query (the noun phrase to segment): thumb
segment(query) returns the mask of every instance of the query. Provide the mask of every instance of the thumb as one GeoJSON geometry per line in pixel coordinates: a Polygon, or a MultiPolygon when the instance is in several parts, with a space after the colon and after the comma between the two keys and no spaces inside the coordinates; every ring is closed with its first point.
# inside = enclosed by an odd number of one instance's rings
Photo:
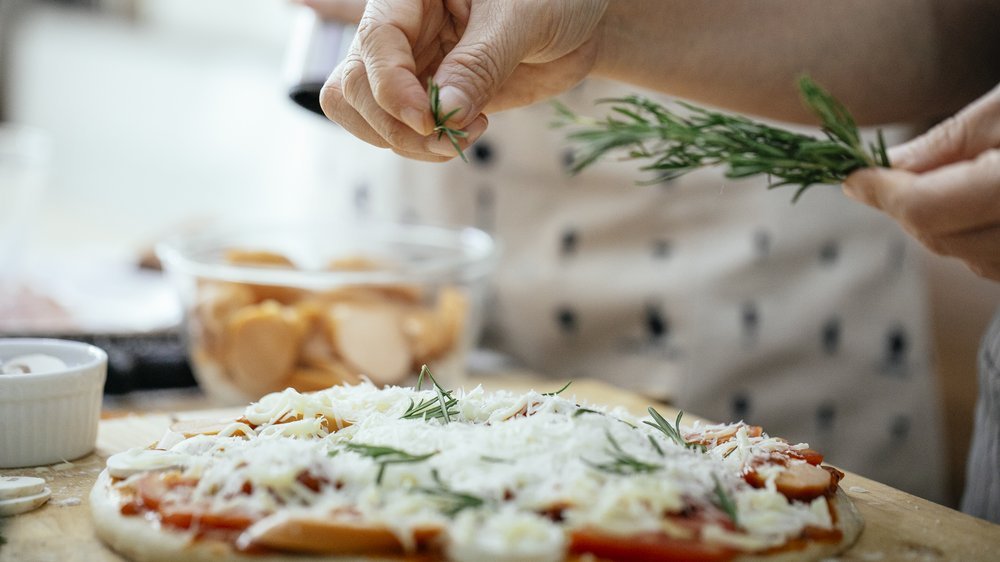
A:
{"type": "Polygon", "coordinates": [[[894,167],[918,173],[928,171],[952,163],[973,158],[984,151],[1000,145],[1000,85],[956,114],[917,138],[889,150],[889,157],[894,167]]]}
{"type": "Polygon", "coordinates": [[[913,173],[905,171],[880,168],[866,168],[854,172],[845,179],[843,186],[844,193],[851,198],[880,210],[886,211],[892,214],[895,209],[897,201],[902,193],[912,185],[916,177],[913,173]]]}
{"type": "Polygon", "coordinates": [[[461,128],[467,126],[482,112],[531,49],[527,34],[522,32],[523,26],[515,25],[510,13],[494,13],[498,10],[509,10],[508,2],[484,4],[481,10],[472,12],[465,31],[457,45],[444,57],[433,78],[441,86],[440,95],[442,114],[458,109],[449,121],[461,128]],[[492,6],[497,8],[490,10],[485,7],[492,6]]]}

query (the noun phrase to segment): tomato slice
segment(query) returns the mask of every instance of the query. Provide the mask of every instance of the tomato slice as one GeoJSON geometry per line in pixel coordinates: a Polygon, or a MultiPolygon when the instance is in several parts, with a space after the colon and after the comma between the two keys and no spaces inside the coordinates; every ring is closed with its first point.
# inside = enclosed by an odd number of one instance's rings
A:
{"type": "Polygon", "coordinates": [[[603,560],[618,562],[723,562],[733,559],[737,551],[722,546],[704,543],[694,540],[673,538],[663,533],[644,533],[636,535],[622,536],[598,532],[593,530],[584,529],[571,533],[570,553],[579,555],[589,554],[603,560]]]}
{"type": "Polygon", "coordinates": [[[187,494],[197,484],[194,480],[182,478],[179,473],[168,472],[164,473],[152,473],[141,478],[135,485],[136,497],[134,501],[124,505],[121,512],[125,515],[138,515],[145,512],[156,513],[162,524],[173,528],[186,529],[194,527],[208,531],[216,530],[237,531],[245,529],[254,522],[253,518],[237,513],[204,513],[195,509],[185,508],[178,509],[164,504],[163,497],[168,491],[186,488],[187,494]]]}

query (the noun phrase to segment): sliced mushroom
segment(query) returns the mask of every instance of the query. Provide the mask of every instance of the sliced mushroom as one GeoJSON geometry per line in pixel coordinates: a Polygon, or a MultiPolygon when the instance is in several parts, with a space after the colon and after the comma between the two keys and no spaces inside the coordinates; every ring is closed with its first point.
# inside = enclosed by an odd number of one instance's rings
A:
{"type": "MultiPolygon", "coordinates": [[[[289,516],[274,516],[263,519],[246,530],[239,540],[250,545],[300,553],[340,555],[402,554],[403,547],[396,535],[386,527],[350,521],[339,521],[334,518],[312,518],[289,516]]],[[[427,527],[414,529],[414,539],[418,545],[426,546],[440,534],[440,529],[427,527]]]]}
{"type": "Polygon", "coordinates": [[[439,293],[436,306],[436,313],[446,329],[450,345],[456,345],[462,340],[468,309],[468,301],[465,295],[458,288],[448,287],[443,287],[439,293]]]}
{"type": "Polygon", "coordinates": [[[332,344],[338,355],[356,372],[367,376],[378,385],[397,384],[409,374],[412,356],[408,343],[401,330],[398,312],[393,305],[367,303],[338,303],[330,307],[329,316],[332,344]]]}
{"type": "Polygon", "coordinates": [[[445,320],[437,313],[416,307],[407,307],[401,311],[401,329],[407,340],[413,353],[415,364],[427,363],[441,356],[451,347],[452,341],[451,331],[445,320]]]}
{"type": "Polygon", "coordinates": [[[329,262],[328,266],[328,270],[333,271],[370,271],[380,269],[382,266],[377,262],[371,259],[360,256],[349,256],[334,259],[329,262]]]}
{"type": "Polygon", "coordinates": [[[356,384],[361,379],[340,362],[331,364],[325,368],[298,367],[288,379],[286,384],[301,392],[309,392],[321,390],[340,384],[356,384]]]}
{"type": "Polygon", "coordinates": [[[265,250],[253,250],[233,248],[226,251],[225,258],[228,263],[235,265],[243,265],[272,267],[291,268],[295,266],[289,258],[279,253],[265,250]]]}
{"type": "Polygon", "coordinates": [[[823,468],[806,463],[796,463],[790,465],[776,477],[775,482],[778,491],[790,499],[794,500],[809,501],[824,494],[832,485],[832,475],[823,468]]]}
{"type": "Polygon", "coordinates": [[[294,368],[304,330],[303,323],[293,309],[285,308],[271,300],[258,305],[245,307],[232,316],[227,325],[226,340],[226,364],[232,376],[240,388],[252,393],[262,395],[270,391],[279,390],[294,368]]]}
{"type": "Polygon", "coordinates": [[[223,336],[230,317],[244,307],[252,305],[255,301],[255,296],[249,288],[243,285],[232,283],[205,282],[201,287],[198,293],[198,299],[195,309],[195,317],[197,324],[193,327],[196,332],[196,338],[200,338],[202,346],[207,354],[220,361],[223,350],[223,336]]]}

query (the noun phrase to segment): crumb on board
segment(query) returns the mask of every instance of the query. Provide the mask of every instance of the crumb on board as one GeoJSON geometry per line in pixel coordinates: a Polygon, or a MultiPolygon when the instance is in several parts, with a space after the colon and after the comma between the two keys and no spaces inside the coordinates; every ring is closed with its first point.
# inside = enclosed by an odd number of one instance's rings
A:
{"type": "Polygon", "coordinates": [[[868,493],[868,490],[862,487],[858,486],[850,486],[848,489],[849,492],[854,493],[868,493]]]}

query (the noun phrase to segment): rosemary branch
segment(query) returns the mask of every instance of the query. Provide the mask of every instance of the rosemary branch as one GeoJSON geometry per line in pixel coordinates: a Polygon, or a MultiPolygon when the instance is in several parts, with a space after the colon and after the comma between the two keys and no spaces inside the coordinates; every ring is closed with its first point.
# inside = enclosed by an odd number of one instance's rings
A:
{"type": "Polygon", "coordinates": [[[424,461],[437,454],[437,452],[433,452],[421,455],[416,455],[397,449],[391,447],[349,442],[345,444],[345,448],[358,454],[372,458],[375,462],[379,464],[379,469],[376,478],[376,484],[381,484],[386,469],[388,465],[393,464],[412,463],[424,461]]]}
{"type": "Polygon", "coordinates": [[[417,491],[433,497],[438,502],[442,512],[451,518],[466,509],[473,509],[481,506],[486,503],[486,499],[467,493],[455,491],[442,481],[436,469],[431,472],[437,487],[426,487],[418,488],[417,491]]]}
{"type": "Polygon", "coordinates": [[[726,178],[743,178],[764,173],[770,177],[770,188],[788,185],[799,186],[793,197],[793,203],[813,184],[840,184],[850,173],[859,168],[890,165],[881,131],[876,142],[864,147],[856,123],[843,105],[806,75],[797,82],[803,103],[820,118],[824,139],[792,132],[743,117],[718,112],[681,102],[677,104],[688,111],[681,115],[654,101],[637,96],[600,101],[612,104],[610,114],[603,121],[579,116],[563,105],[557,104],[558,126],[569,125],[579,127],[568,133],[568,139],[579,147],[571,171],[576,174],[608,153],[625,150],[625,158],[649,161],[640,169],[656,173],[653,183],[672,179],[705,166],[724,165],[726,178]]]}
{"type": "Polygon", "coordinates": [[[668,421],[652,407],[649,407],[647,411],[653,419],[653,421],[644,421],[643,423],[657,429],[663,433],[671,440],[683,447],[704,452],[707,450],[703,444],[687,442],[684,438],[679,425],[683,415],[683,411],[679,412],[673,425],[668,421]]]}
{"type": "Polygon", "coordinates": [[[438,139],[446,135],[458,154],[464,162],[469,162],[457,139],[467,137],[467,132],[457,129],[452,128],[446,125],[448,120],[461,110],[456,108],[446,113],[442,113],[442,109],[440,101],[440,87],[434,82],[432,78],[428,78],[428,94],[431,111],[434,118],[435,124],[433,131],[437,133],[438,139]]]}
{"type": "Polygon", "coordinates": [[[436,394],[436,398],[422,399],[417,404],[411,399],[408,407],[400,419],[441,419],[446,423],[450,423],[451,417],[459,413],[454,408],[458,403],[458,399],[453,397],[452,391],[443,389],[434,378],[427,366],[423,364],[414,389],[420,390],[425,377],[431,382],[436,394]]]}
{"type": "Polygon", "coordinates": [[[559,389],[555,391],[551,392],[542,393],[542,396],[555,396],[559,395],[571,386],[574,381],[570,380],[564,386],[559,389]]]}

